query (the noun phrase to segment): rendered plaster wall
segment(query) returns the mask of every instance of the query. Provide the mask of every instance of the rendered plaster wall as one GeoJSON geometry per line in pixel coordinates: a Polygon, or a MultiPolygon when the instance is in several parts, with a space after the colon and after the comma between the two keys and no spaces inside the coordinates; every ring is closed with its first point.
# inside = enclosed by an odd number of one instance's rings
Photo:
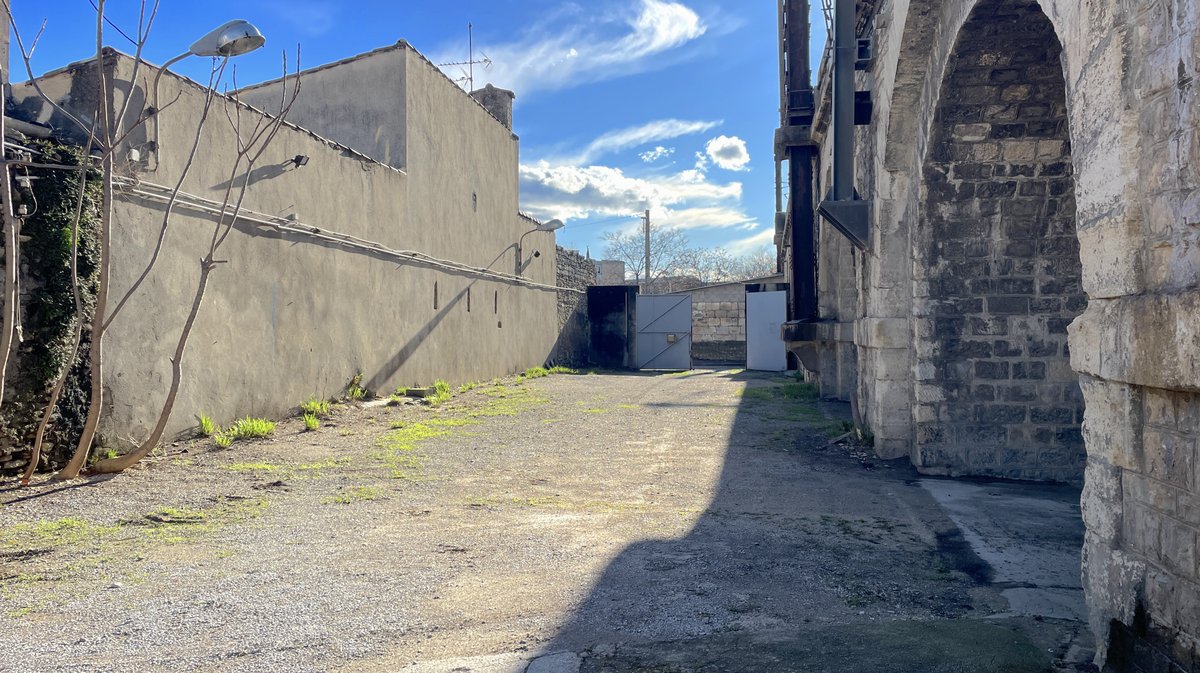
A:
{"type": "MultiPolygon", "coordinates": [[[[452,383],[490,378],[545,363],[557,335],[556,292],[415,265],[242,221],[217,255],[225,261],[213,274],[184,360],[183,382],[169,431],[185,431],[202,412],[223,423],[243,415],[280,416],[311,395],[336,396],[357,372],[368,389],[380,392],[445,379],[452,383]]],[[[425,102],[407,110],[409,174],[296,126],[285,126],[251,174],[244,208],[274,217],[295,214],[297,223],[377,241],[385,246],[512,273],[514,243],[527,226],[516,210],[516,144],[510,132],[430,65],[419,59],[405,89],[425,102]],[[299,154],[311,159],[299,169],[289,160],[299,154]]],[[[109,445],[120,446],[118,438],[143,436],[155,420],[170,380],[170,359],[198,284],[198,259],[208,249],[215,218],[185,204],[177,206],[158,263],[112,324],[105,341],[107,405],[101,431],[109,445]]],[[[146,184],[170,185],[179,178],[194,137],[204,95],[202,87],[170,75],[161,80],[163,100],[180,99],[160,114],[160,164],[120,157],[122,169],[146,184]]],[[[145,268],[161,231],[162,205],[125,189],[114,206],[112,293],[121,298],[145,268]]],[[[231,175],[236,143],[220,99],[201,136],[202,151],[183,184],[185,193],[220,201],[231,175]]],[[[72,107],[86,102],[69,96],[74,82],[88,79],[86,64],[48,75],[44,87],[72,107]]],[[[130,59],[110,54],[115,106],[120,106],[133,70],[130,59]]],[[[27,85],[13,90],[21,110],[65,128],[65,123],[37,103],[27,85]]],[[[554,255],[543,255],[524,268],[527,279],[553,286],[555,279],[554,255]]],[[[133,110],[145,106],[140,87],[133,87],[133,110]]],[[[144,143],[153,125],[130,138],[133,146],[144,143]]],[[[243,109],[243,127],[256,121],[256,112],[243,109]]]]}
{"type": "MultiPolygon", "coordinates": [[[[408,166],[407,148],[410,130],[407,121],[407,63],[411,50],[404,41],[343,60],[302,71],[302,92],[289,113],[289,121],[364,154],[380,162],[402,170],[408,166]]],[[[278,109],[281,89],[279,80],[242,88],[238,95],[250,105],[266,111],[278,109]]]]}

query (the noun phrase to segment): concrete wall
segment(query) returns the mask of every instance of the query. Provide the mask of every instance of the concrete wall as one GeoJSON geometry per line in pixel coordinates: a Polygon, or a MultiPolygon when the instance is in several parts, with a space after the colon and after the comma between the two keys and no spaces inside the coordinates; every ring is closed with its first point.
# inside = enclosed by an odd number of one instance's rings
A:
{"type": "MultiPolygon", "coordinates": [[[[1066,393],[1065,351],[1082,383],[1087,460],[1083,506],[1087,530],[1083,568],[1093,629],[1101,644],[1100,657],[1117,670],[1196,670],[1200,664],[1200,585],[1195,554],[1200,528],[1195,502],[1200,491],[1200,293],[1200,176],[1194,169],[1200,131],[1195,79],[1200,68],[1200,8],[1182,0],[1021,0],[883,0],[872,21],[874,57],[870,69],[858,74],[860,89],[872,91],[874,119],[858,131],[858,191],[871,200],[873,227],[869,252],[844,255],[836,234],[822,226],[822,315],[853,322],[857,361],[852,397],[862,422],[875,433],[877,451],[888,458],[909,455],[922,466],[919,430],[925,422],[961,429],[975,420],[940,417],[955,406],[932,364],[938,359],[955,369],[981,361],[996,364],[998,342],[1015,351],[1002,385],[973,383],[1016,394],[1028,383],[1011,377],[1017,365],[1055,367],[1060,375],[1029,393],[1066,393]],[[1064,189],[1044,170],[1069,154],[1074,207],[1066,206],[1078,243],[1079,270],[1075,272],[1064,218],[1049,229],[1016,236],[1004,220],[1005,195],[987,233],[961,238],[964,254],[930,245],[991,216],[970,209],[993,207],[959,190],[1004,190],[1046,176],[1046,190],[1064,189]],[[1019,343],[1000,333],[964,340],[958,328],[939,331],[937,310],[948,302],[968,300],[973,280],[1011,283],[1021,277],[1034,280],[1033,291],[997,294],[1029,300],[1031,313],[1020,319],[1037,328],[1019,343]],[[1048,90],[1055,70],[1062,76],[1070,152],[1060,137],[1030,137],[1055,117],[1020,118],[1022,105],[1041,105],[1058,93],[1048,90]],[[960,71],[963,42],[980,33],[966,27],[975,11],[989,12],[996,42],[977,51],[974,67],[960,71]],[[1059,57],[1039,64],[1017,60],[1040,50],[1014,48],[1035,34],[1046,35],[1047,20],[1062,49],[1059,57]],[[1053,273],[1014,274],[994,265],[1041,258],[1053,273]],[[992,264],[981,277],[965,268],[968,242],[992,264]],[[989,345],[991,355],[947,352],[954,340],[989,345]],[[1088,305],[1070,324],[1067,350],[1062,347],[1060,325],[1079,311],[1076,277],[1088,305]],[[1009,243],[1034,243],[1034,257],[995,251],[1009,243]],[[1032,304],[1047,298],[1062,305],[1053,315],[1033,316],[1032,304]],[[986,178],[956,177],[954,163],[991,172],[986,178]],[[1034,166],[1034,176],[997,174],[1015,164],[1034,166]],[[1010,143],[1015,153],[1033,149],[1033,160],[1004,161],[1010,143]],[[1062,291],[1040,296],[1042,282],[1065,281],[1062,291]],[[944,162],[940,154],[959,145],[977,146],[944,162]],[[847,276],[854,279],[857,297],[847,306],[844,292],[847,276]],[[1040,257],[1055,236],[1065,240],[1060,252],[1040,257]],[[1002,123],[1027,125],[1009,139],[1002,123]],[[1002,119],[1015,104],[1018,119],[1002,119]]],[[[993,473],[961,454],[943,456],[939,468],[993,473]]],[[[989,317],[988,294],[981,305],[962,306],[969,316],[989,317]]],[[[1059,397],[1048,409],[1074,410],[1074,401],[1059,397]]],[[[831,384],[821,367],[822,387],[843,385],[844,366],[831,384]]],[[[1018,427],[1033,422],[1030,399],[1018,427]]],[[[1045,210],[1033,222],[1053,223],[1045,210]]],[[[1029,454],[1011,458],[1028,466],[1029,454]]],[[[816,136],[825,143],[821,121],[816,136]]]]}
{"type": "MultiPolygon", "coordinates": [[[[227,261],[214,273],[187,352],[183,385],[169,429],[176,432],[194,424],[193,414],[206,413],[223,423],[242,415],[279,416],[308,396],[335,396],[358,371],[369,389],[382,392],[443,378],[452,383],[494,377],[543,363],[551,352],[557,331],[555,291],[418,266],[244,223],[230,236],[219,256],[227,261]]],[[[244,206],[266,217],[294,215],[298,222],[461,263],[512,273],[515,241],[527,229],[516,208],[516,143],[511,133],[426,61],[415,57],[406,66],[404,90],[417,101],[405,112],[408,172],[400,171],[297,126],[285,126],[252,174],[244,206]],[[300,153],[311,159],[299,169],[289,160],[300,153]]],[[[169,360],[198,281],[198,259],[206,249],[214,228],[213,217],[183,205],[175,210],[159,262],[106,335],[106,409],[101,432],[113,446],[121,436],[141,437],[155,417],[169,381],[169,360]]],[[[158,166],[129,163],[124,168],[145,183],[174,184],[184,167],[204,95],[201,86],[167,75],[160,84],[163,100],[180,99],[161,114],[158,166]]],[[[130,287],[149,261],[162,219],[161,205],[126,190],[114,207],[112,289],[118,298],[130,287]]],[[[235,136],[218,104],[202,134],[202,152],[182,186],[186,193],[220,201],[233,164],[235,136]]],[[[46,88],[73,106],[72,82],[86,80],[85,66],[47,76],[46,88]]],[[[527,279],[554,285],[554,255],[543,255],[524,268],[527,279]]],[[[128,58],[111,56],[116,104],[120,103],[133,69],[128,58]]],[[[62,124],[37,104],[28,86],[13,91],[26,113],[62,124]]],[[[256,112],[243,109],[243,127],[254,122],[256,112]]],[[[353,65],[347,75],[363,74],[353,65]]]]}
{"type": "MultiPolygon", "coordinates": [[[[350,147],[378,161],[403,170],[408,166],[407,150],[410,131],[408,125],[407,66],[410,48],[402,42],[302,72],[302,92],[289,114],[290,121],[343,145],[350,147]]],[[[242,100],[262,110],[278,109],[281,90],[280,80],[244,87],[239,93],[242,100]]]]}

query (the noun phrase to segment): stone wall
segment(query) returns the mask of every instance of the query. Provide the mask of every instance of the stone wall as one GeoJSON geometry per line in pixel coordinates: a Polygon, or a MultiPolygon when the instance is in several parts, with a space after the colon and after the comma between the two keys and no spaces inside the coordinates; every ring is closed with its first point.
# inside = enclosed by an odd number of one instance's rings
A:
{"type": "Polygon", "coordinates": [[[559,334],[552,356],[553,363],[571,366],[584,366],[590,364],[590,339],[591,327],[588,315],[586,288],[594,285],[597,277],[597,265],[593,260],[586,258],[577,251],[557,247],[556,273],[557,287],[578,290],[583,292],[558,291],[557,307],[559,334]]]}
{"type": "MultiPolygon", "coordinates": [[[[1200,272],[1200,100],[1200,4],[1177,0],[883,0],[868,21],[873,54],[869,69],[856,73],[859,89],[872,92],[872,122],[856,132],[857,191],[871,202],[870,249],[843,254],[844,240],[823,224],[820,235],[820,315],[833,326],[853,322],[853,344],[829,331],[794,348],[822,349],[821,391],[848,391],[860,424],[874,433],[881,457],[910,456],[923,470],[995,473],[1018,436],[1031,448],[1012,455],[1034,471],[1008,473],[1063,478],[1083,436],[1087,457],[1082,504],[1087,530],[1082,568],[1099,662],[1116,671],[1200,671],[1200,583],[1195,572],[1200,484],[1200,272]],[[995,465],[972,456],[979,419],[986,419],[1000,452],[995,465]],[[1072,374],[1081,376],[1084,420],[1081,434],[1072,374]],[[992,28],[993,48],[975,48],[992,28]],[[856,297],[847,302],[846,279],[855,283],[856,297]],[[858,359],[839,355],[847,345],[858,359]],[[974,65],[962,58],[975,49],[974,65]]],[[[821,145],[821,167],[829,166],[828,70],[823,70],[814,137],[821,145]]],[[[818,192],[830,187],[823,167],[818,192]]]]}
{"type": "Polygon", "coordinates": [[[914,302],[913,315],[920,327],[916,355],[916,379],[937,392],[917,408],[915,463],[925,472],[1061,480],[1081,480],[1085,455],[1079,426],[1084,412],[1076,374],[1070,370],[1066,327],[1087,305],[1082,289],[1064,83],[1060,65],[1061,49],[1052,25],[1036,4],[1015,1],[981,4],[963,26],[944,81],[924,169],[925,198],[918,250],[918,284],[926,295],[914,302]]]}

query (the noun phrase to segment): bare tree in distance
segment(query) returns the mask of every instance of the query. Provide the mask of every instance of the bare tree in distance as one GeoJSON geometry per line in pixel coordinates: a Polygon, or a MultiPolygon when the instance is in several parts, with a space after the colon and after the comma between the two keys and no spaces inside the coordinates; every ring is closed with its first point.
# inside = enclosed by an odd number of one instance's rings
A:
{"type": "Polygon", "coordinates": [[[746,280],[774,275],[778,273],[777,258],[776,253],[767,247],[763,246],[734,259],[733,274],[737,280],[746,280]]]}
{"type": "Polygon", "coordinates": [[[628,273],[632,273],[636,281],[640,284],[648,280],[652,282],[674,273],[681,268],[685,267],[691,250],[686,236],[681,229],[651,224],[650,268],[648,272],[645,268],[645,239],[641,233],[624,233],[617,231],[606,232],[603,236],[605,243],[605,258],[624,262],[628,273]]]}
{"type": "MultiPolygon", "coordinates": [[[[705,248],[693,248],[681,229],[651,225],[651,268],[647,285],[652,292],[675,292],[713,283],[732,282],[768,276],[776,274],[776,255],[767,247],[758,248],[740,256],[735,256],[723,247],[705,248]]],[[[642,233],[626,233],[611,231],[604,234],[606,258],[624,262],[628,273],[640,284],[644,281],[645,251],[642,233]]]]}

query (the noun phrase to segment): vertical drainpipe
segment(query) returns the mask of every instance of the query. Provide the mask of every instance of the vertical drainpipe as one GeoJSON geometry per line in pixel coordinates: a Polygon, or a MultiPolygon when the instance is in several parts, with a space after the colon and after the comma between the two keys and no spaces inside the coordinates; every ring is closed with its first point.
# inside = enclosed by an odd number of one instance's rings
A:
{"type": "Polygon", "coordinates": [[[854,131],[856,118],[855,109],[855,64],[858,57],[858,45],[856,33],[857,0],[836,0],[834,23],[832,132],[833,146],[833,184],[827,199],[819,205],[819,211],[828,222],[850,240],[853,245],[861,250],[869,249],[870,227],[869,202],[856,198],[854,181],[855,169],[854,131]]]}

